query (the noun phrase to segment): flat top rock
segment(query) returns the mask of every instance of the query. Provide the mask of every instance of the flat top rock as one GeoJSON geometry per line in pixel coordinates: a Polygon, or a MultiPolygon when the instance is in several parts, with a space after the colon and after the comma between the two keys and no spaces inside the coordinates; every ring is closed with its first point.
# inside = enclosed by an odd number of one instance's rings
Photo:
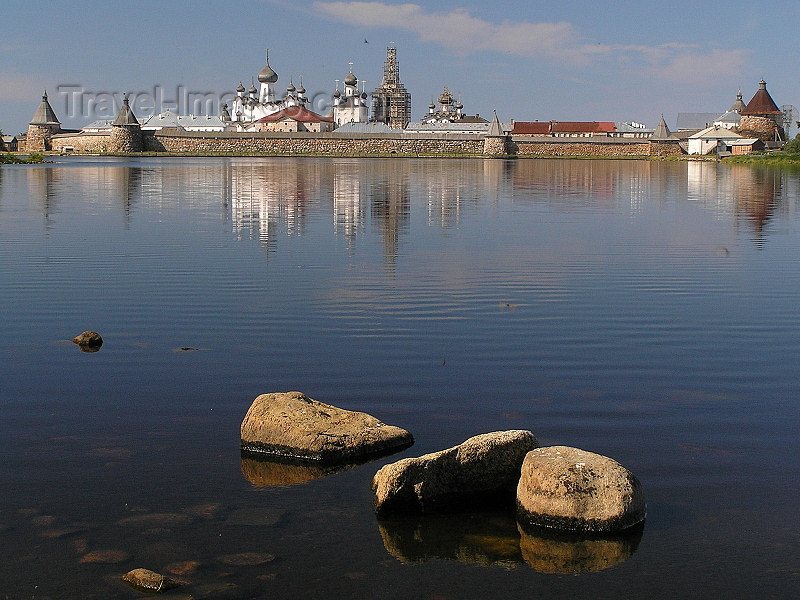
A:
{"type": "Polygon", "coordinates": [[[241,437],[242,447],[245,451],[328,462],[340,462],[355,461],[367,455],[383,453],[411,445],[413,441],[411,434],[401,428],[387,425],[369,414],[346,410],[311,399],[301,392],[261,394],[254,400],[241,425],[241,437]]]}

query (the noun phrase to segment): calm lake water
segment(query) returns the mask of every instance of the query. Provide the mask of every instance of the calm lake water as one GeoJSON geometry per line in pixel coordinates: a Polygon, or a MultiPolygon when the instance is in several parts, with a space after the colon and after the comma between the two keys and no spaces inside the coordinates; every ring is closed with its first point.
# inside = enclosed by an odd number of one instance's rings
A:
{"type": "Polygon", "coordinates": [[[140,598],[118,577],[136,566],[173,574],[187,583],[168,596],[202,598],[505,598],[793,598],[800,585],[798,397],[800,393],[800,172],[711,163],[547,160],[191,159],[102,159],[67,157],[50,164],[0,167],[0,491],[0,598],[140,598]],[[648,518],[640,539],[625,542],[520,538],[512,513],[501,512],[379,522],[372,511],[370,480],[382,464],[452,446],[475,434],[504,429],[531,429],[543,445],[570,445],[613,457],[638,475],[647,496],[648,518]],[[299,390],[320,401],[364,412],[412,431],[417,443],[401,453],[331,475],[241,459],[238,426],[258,393],[299,390]],[[87,328],[100,332],[106,342],[98,353],[84,353],[68,340],[87,328]]]}

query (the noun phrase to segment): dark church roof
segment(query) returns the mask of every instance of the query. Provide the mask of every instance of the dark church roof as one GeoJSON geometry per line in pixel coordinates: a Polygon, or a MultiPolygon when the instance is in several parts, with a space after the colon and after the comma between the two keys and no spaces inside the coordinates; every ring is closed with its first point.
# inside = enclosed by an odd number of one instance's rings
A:
{"type": "Polygon", "coordinates": [[[782,114],[782,112],[778,107],[766,89],[766,82],[762,79],[759,83],[759,89],[744,109],[740,114],[745,115],[769,115],[782,114]]]}
{"type": "Polygon", "coordinates": [[[49,103],[46,90],[42,96],[42,100],[33,117],[30,123],[32,125],[61,125],[49,103]]]}

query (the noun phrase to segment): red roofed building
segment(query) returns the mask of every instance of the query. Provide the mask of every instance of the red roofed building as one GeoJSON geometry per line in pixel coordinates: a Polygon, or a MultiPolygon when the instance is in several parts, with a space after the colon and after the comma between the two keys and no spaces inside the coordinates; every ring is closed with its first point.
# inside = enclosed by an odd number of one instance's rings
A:
{"type": "Polygon", "coordinates": [[[511,135],[550,136],[550,127],[551,123],[548,121],[542,122],[538,121],[532,122],[514,121],[512,126],[511,135]]]}
{"type": "Polygon", "coordinates": [[[608,136],[616,131],[616,127],[614,122],[561,122],[555,121],[551,123],[551,131],[554,137],[579,137],[608,136]]]}
{"type": "Polygon", "coordinates": [[[303,132],[328,132],[333,130],[333,118],[322,116],[301,106],[289,106],[255,121],[247,131],[303,132]]]}

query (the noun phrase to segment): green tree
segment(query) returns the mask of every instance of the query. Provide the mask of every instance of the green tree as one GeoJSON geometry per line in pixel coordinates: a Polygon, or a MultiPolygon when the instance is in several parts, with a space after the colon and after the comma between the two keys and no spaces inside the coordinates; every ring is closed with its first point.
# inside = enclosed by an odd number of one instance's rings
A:
{"type": "Polygon", "coordinates": [[[783,151],[787,153],[796,154],[800,154],[800,134],[797,134],[794,139],[786,143],[783,147],[783,151]]]}

